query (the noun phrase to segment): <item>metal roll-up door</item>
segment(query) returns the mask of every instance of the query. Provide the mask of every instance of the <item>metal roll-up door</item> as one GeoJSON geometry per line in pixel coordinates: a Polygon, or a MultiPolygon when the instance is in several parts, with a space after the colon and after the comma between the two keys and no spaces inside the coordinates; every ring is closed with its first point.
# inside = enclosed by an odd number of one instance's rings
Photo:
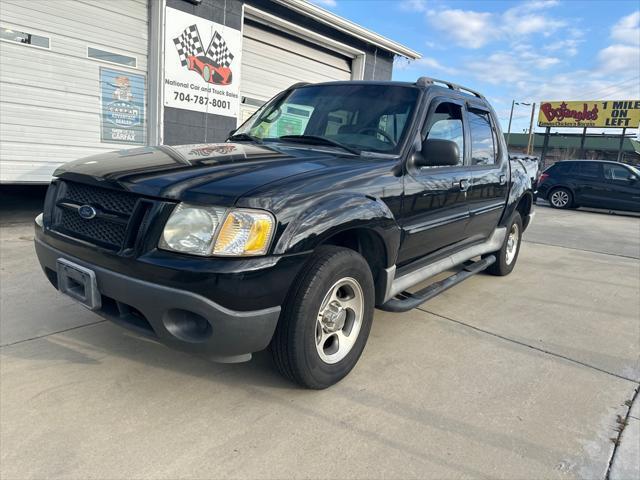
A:
{"type": "MultiPolygon", "coordinates": [[[[136,88],[145,90],[144,100],[146,104],[146,77],[147,71],[149,6],[146,0],[131,0],[124,2],[57,0],[2,0],[0,55],[0,181],[8,183],[19,182],[48,182],[54,169],[62,163],[103,151],[127,148],[130,144],[103,141],[101,125],[101,67],[124,72],[125,76],[115,77],[122,85],[122,97],[127,99],[126,73],[136,80],[136,88]]],[[[139,118],[145,123],[147,111],[144,107],[139,118]]]]}
{"type": "Polygon", "coordinates": [[[240,123],[247,119],[260,105],[281,91],[298,82],[319,82],[351,79],[351,59],[310,44],[301,39],[281,34],[276,31],[253,23],[245,22],[243,33],[243,48],[242,57],[240,123]]]}

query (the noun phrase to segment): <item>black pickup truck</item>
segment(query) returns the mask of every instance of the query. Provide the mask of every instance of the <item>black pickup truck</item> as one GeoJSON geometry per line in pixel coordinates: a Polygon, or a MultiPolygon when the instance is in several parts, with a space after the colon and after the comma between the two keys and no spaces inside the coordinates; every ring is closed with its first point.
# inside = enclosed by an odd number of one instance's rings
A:
{"type": "Polygon", "coordinates": [[[417,82],[342,82],[293,86],[266,103],[224,143],[149,147],[106,153],[68,163],[57,170],[47,195],[43,214],[36,219],[35,249],[49,282],[96,313],[172,347],[227,362],[247,361],[253,353],[269,347],[278,368],[286,377],[308,388],[326,388],[348,375],[363,351],[372,323],[374,308],[398,312],[413,308],[482,269],[494,275],[508,275],[517,261],[521,237],[533,217],[531,177],[519,161],[510,161],[496,116],[483,95],[451,83],[421,77],[417,82]],[[407,290],[447,270],[452,275],[410,294],[407,290]]]}

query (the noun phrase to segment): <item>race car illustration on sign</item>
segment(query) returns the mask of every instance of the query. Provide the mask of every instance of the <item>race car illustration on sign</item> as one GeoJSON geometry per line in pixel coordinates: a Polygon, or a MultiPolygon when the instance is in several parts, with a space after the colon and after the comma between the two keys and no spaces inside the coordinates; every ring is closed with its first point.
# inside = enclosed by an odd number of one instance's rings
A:
{"type": "Polygon", "coordinates": [[[219,85],[228,85],[232,83],[233,76],[230,66],[234,56],[230,51],[225,41],[220,34],[216,30],[205,52],[197,27],[195,24],[186,28],[181,35],[173,39],[175,45],[180,59],[181,65],[188,68],[188,70],[197,72],[208,83],[219,85]]]}

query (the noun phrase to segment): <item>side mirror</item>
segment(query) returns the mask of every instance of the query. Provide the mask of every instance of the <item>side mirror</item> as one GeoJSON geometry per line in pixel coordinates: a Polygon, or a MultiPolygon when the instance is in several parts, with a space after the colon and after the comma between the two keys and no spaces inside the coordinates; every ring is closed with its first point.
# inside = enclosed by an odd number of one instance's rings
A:
{"type": "Polygon", "coordinates": [[[235,134],[237,130],[237,128],[232,130],[229,133],[227,138],[228,138],[235,134]]]}
{"type": "Polygon", "coordinates": [[[632,174],[628,177],[628,179],[630,183],[634,183],[638,181],[638,177],[636,175],[632,174]]]}
{"type": "Polygon", "coordinates": [[[416,162],[416,166],[420,167],[425,166],[454,166],[459,164],[460,154],[459,148],[456,142],[450,140],[438,139],[426,139],[422,144],[422,149],[421,156],[418,156],[416,162]]]}

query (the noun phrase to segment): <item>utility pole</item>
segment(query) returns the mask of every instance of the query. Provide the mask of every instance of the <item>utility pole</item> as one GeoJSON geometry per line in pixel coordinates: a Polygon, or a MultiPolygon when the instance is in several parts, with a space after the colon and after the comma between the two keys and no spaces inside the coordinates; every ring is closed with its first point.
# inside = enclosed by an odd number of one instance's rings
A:
{"type": "Polygon", "coordinates": [[[514,110],[515,100],[512,100],[512,102],[509,120],[508,126],[507,139],[506,138],[507,152],[509,148],[510,135],[512,122],[513,114],[514,110]]]}
{"type": "Polygon", "coordinates": [[[626,131],[626,127],[622,129],[622,134],[620,138],[618,153],[617,158],[617,162],[621,162],[622,161],[623,153],[623,147],[626,131]]]}
{"type": "Polygon", "coordinates": [[[531,155],[533,148],[533,125],[534,115],[536,103],[534,102],[532,105],[530,121],[529,130],[529,135],[527,149],[527,155],[531,155]]]}
{"type": "MultiPolygon", "coordinates": [[[[507,150],[509,149],[510,135],[514,110],[514,106],[517,105],[524,105],[528,106],[532,104],[524,102],[517,102],[514,100],[512,100],[512,104],[511,109],[509,120],[507,136],[506,140],[507,150]]],[[[535,105],[534,103],[534,107],[535,109],[535,105]]],[[[527,147],[527,151],[528,153],[528,149],[527,147]]]]}

